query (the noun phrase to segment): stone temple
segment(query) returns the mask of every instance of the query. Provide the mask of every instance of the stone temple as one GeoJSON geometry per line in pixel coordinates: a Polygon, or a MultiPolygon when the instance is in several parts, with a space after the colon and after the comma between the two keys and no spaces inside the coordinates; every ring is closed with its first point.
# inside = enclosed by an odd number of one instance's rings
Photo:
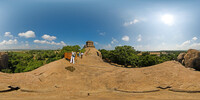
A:
{"type": "Polygon", "coordinates": [[[93,41],[88,41],[87,41],[85,46],[84,44],[84,48],[95,48],[94,43],[93,41]]]}
{"type": "Polygon", "coordinates": [[[8,54],[3,52],[0,52],[0,69],[3,69],[8,68],[8,54]]]}

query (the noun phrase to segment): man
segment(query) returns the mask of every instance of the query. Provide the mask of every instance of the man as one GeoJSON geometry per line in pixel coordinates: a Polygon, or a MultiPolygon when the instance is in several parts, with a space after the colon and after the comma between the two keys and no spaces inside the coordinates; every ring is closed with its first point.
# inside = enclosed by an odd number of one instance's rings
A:
{"type": "Polygon", "coordinates": [[[83,53],[81,51],[81,60],[83,57],[83,53]]]}
{"type": "Polygon", "coordinates": [[[75,52],[72,51],[72,55],[70,60],[71,61],[69,62],[74,64],[75,62],[74,57],[75,59],[75,52]]]}

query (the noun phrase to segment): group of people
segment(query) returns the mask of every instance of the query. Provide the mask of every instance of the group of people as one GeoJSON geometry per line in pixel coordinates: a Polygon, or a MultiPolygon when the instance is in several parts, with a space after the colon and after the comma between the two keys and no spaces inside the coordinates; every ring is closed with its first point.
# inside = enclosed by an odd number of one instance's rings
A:
{"type": "Polygon", "coordinates": [[[73,52],[72,50],[72,55],[70,60],[70,64],[71,63],[75,64],[75,57],[77,53],[77,56],[81,57],[82,60],[83,56],[83,52],[73,52]]]}

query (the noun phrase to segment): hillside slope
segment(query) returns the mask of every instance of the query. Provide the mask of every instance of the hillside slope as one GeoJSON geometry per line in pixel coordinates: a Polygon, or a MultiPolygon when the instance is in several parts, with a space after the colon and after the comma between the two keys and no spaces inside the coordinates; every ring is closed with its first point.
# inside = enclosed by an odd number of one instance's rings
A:
{"type": "Polygon", "coordinates": [[[160,64],[148,67],[140,68],[126,68],[116,67],[104,62],[101,58],[100,53],[94,48],[87,48],[85,53],[83,59],[78,58],[77,64],[70,64],[67,60],[63,59],[47,64],[37,69],[30,72],[10,74],[0,73],[0,99],[60,99],[86,99],[95,100],[107,99],[111,100],[122,99],[143,99],[141,100],[148,99],[196,99],[200,98],[200,80],[198,77],[200,76],[200,72],[190,70],[186,68],[179,63],[175,61],[170,61],[160,64]],[[73,72],[65,68],[71,66],[75,69],[73,72]],[[19,89],[15,88],[18,87],[19,89]]]}

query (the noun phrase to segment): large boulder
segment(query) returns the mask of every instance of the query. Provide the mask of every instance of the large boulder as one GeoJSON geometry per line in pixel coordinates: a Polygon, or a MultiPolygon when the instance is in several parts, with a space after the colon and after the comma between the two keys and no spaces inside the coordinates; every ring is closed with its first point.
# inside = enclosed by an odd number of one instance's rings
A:
{"type": "Polygon", "coordinates": [[[184,55],[185,57],[186,53],[180,53],[177,58],[177,61],[183,64],[184,64],[184,55]]]}
{"type": "Polygon", "coordinates": [[[0,52],[0,69],[3,69],[8,68],[8,54],[3,52],[0,52]]]}
{"type": "Polygon", "coordinates": [[[200,70],[200,51],[193,49],[189,49],[191,50],[188,50],[184,57],[184,65],[187,67],[193,68],[197,70],[200,70]]]}

